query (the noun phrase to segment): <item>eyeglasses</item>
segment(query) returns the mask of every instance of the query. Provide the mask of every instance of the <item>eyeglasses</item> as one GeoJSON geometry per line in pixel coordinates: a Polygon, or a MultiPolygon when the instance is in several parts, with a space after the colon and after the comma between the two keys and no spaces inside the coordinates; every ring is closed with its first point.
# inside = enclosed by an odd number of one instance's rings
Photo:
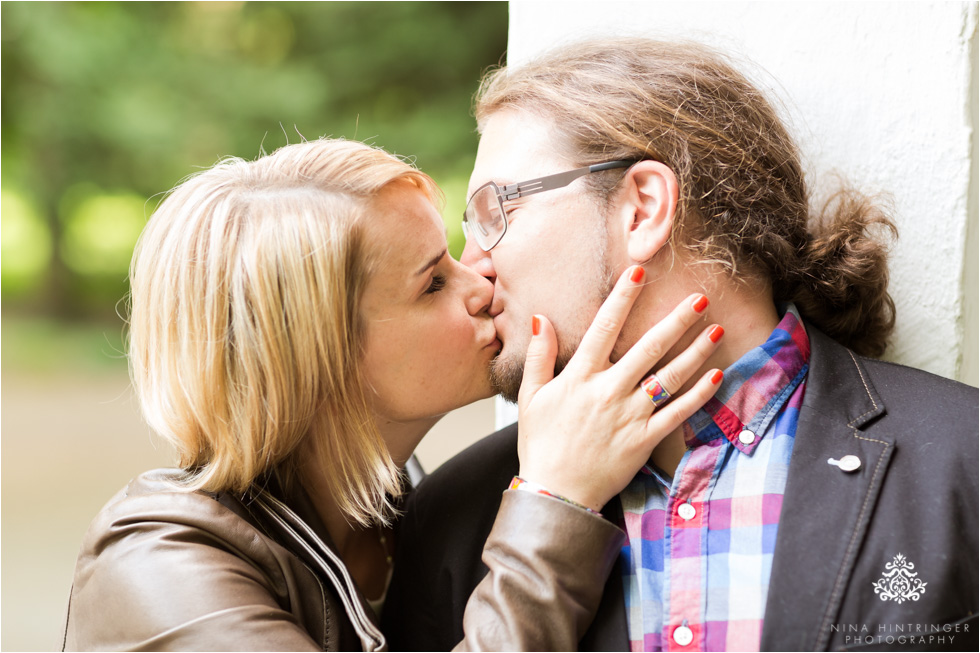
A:
{"type": "Polygon", "coordinates": [[[627,168],[637,162],[633,160],[616,160],[592,165],[523,182],[506,185],[502,187],[491,181],[477,189],[470,198],[464,212],[462,224],[466,239],[472,236],[483,251],[489,251],[499,243],[507,230],[507,211],[504,206],[504,202],[546,191],[565,187],[578,178],[591,173],[620,168],[627,168]]]}

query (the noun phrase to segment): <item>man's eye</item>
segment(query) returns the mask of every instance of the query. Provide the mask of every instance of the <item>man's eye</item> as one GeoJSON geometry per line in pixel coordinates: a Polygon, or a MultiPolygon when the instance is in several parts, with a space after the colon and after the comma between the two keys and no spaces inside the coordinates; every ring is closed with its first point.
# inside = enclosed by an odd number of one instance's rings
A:
{"type": "Polygon", "coordinates": [[[425,291],[426,294],[430,294],[441,291],[445,287],[446,283],[446,277],[438,274],[433,276],[431,283],[425,291]]]}

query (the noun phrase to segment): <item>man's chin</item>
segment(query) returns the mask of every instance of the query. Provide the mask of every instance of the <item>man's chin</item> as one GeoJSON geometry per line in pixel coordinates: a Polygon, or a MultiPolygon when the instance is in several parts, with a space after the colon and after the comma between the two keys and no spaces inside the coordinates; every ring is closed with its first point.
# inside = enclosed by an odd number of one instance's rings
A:
{"type": "MultiPolygon", "coordinates": [[[[523,378],[526,352],[519,356],[510,356],[503,352],[491,362],[490,371],[490,380],[495,391],[508,401],[516,404],[523,378]]],[[[554,372],[556,377],[564,368],[575,351],[567,351],[560,347],[554,372]]]]}
{"type": "Polygon", "coordinates": [[[508,401],[516,404],[523,376],[524,364],[523,356],[519,361],[502,353],[492,361],[490,368],[490,380],[495,391],[508,401]]]}

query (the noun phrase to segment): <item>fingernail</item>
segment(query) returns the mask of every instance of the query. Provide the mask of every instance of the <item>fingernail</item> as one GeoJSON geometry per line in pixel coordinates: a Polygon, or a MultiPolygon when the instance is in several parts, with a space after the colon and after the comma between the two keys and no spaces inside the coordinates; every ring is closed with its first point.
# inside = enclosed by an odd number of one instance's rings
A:
{"type": "Polygon", "coordinates": [[[716,370],[712,375],[710,380],[712,384],[716,384],[720,383],[723,378],[724,374],[721,370],[716,370]]]}
{"type": "Polygon", "coordinates": [[[643,267],[639,266],[635,266],[633,270],[630,275],[630,279],[633,283],[637,283],[641,281],[645,275],[645,271],[643,267]]]}
{"type": "Polygon", "coordinates": [[[709,339],[714,343],[718,342],[724,334],[724,329],[720,325],[716,325],[709,331],[708,335],[709,339]]]}
{"type": "Polygon", "coordinates": [[[708,300],[706,296],[700,295],[698,299],[694,302],[692,307],[695,312],[700,313],[706,308],[708,304],[708,300]]]}
{"type": "Polygon", "coordinates": [[[535,336],[539,335],[541,326],[540,319],[537,315],[532,317],[532,334],[535,336]]]}

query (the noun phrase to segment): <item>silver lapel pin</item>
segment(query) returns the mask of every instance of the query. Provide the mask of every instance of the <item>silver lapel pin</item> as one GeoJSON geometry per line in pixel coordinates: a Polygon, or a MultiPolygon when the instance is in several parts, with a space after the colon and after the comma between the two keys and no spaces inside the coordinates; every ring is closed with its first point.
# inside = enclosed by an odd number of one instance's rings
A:
{"type": "Polygon", "coordinates": [[[827,459],[828,464],[837,466],[840,469],[845,472],[853,472],[857,470],[861,467],[861,461],[857,456],[851,455],[845,455],[839,460],[832,458],[827,459]]]}

